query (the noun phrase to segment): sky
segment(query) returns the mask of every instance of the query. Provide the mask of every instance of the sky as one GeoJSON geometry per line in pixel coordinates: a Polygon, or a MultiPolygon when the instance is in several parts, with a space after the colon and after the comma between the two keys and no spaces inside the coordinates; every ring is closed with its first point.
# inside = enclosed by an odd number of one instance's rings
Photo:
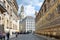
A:
{"type": "Polygon", "coordinates": [[[44,1],[45,0],[17,0],[18,6],[19,7],[18,10],[19,8],[18,13],[20,13],[21,7],[23,4],[24,8],[24,14],[27,16],[33,16],[34,18],[35,14],[35,10],[37,13],[40,9],[44,1]]]}

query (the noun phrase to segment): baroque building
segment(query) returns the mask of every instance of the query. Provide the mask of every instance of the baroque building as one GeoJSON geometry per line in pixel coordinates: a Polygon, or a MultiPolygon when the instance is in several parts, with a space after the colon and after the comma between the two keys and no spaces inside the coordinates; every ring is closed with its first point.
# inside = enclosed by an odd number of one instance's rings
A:
{"type": "Polygon", "coordinates": [[[23,26],[22,21],[24,19],[25,19],[24,7],[22,4],[20,11],[21,10],[18,16],[19,16],[19,31],[20,33],[23,29],[22,24],[23,26]]]}
{"type": "Polygon", "coordinates": [[[2,10],[0,15],[3,17],[0,17],[4,19],[2,20],[1,18],[1,23],[4,22],[3,26],[4,24],[4,31],[6,32],[10,32],[11,36],[12,34],[12,32],[16,32],[17,28],[18,30],[17,25],[17,18],[18,20],[17,16],[18,6],[16,0],[0,0],[0,5],[3,5],[1,6],[0,9],[2,10]],[[1,9],[2,6],[4,7],[2,8],[1,9]],[[3,20],[4,20],[4,21],[3,22],[3,20]]]}
{"type": "Polygon", "coordinates": [[[24,19],[25,16],[24,11],[24,6],[22,4],[21,8],[20,15],[19,13],[20,20],[24,19]]]}
{"type": "Polygon", "coordinates": [[[0,0],[0,31],[4,31],[4,22],[5,24],[4,19],[4,15],[5,17],[4,13],[8,11],[5,9],[5,6],[3,0],[0,0]]]}
{"type": "Polygon", "coordinates": [[[36,20],[35,18],[36,22],[36,31],[34,31],[38,34],[46,35],[50,36],[54,36],[57,37],[55,36],[59,37],[60,33],[60,0],[44,0],[44,1],[41,8],[36,16],[36,20]]]}

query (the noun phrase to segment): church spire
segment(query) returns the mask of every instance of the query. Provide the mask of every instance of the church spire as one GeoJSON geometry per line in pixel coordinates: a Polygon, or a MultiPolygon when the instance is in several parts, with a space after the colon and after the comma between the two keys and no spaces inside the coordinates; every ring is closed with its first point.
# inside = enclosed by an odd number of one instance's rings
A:
{"type": "Polygon", "coordinates": [[[21,12],[24,12],[24,6],[22,4],[21,8],[21,12]]]}
{"type": "Polygon", "coordinates": [[[19,15],[21,20],[22,19],[24,18],[24,6],[22,4],[20,13],[19,15]]]}

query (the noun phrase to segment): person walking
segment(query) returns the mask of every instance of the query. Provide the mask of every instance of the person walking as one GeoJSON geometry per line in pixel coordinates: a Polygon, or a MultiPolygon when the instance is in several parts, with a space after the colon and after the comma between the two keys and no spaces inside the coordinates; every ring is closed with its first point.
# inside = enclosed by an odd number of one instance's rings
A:
{"type": "Polygon", "coordinates": [[[16,34],[16,38],[18,36],[17,32],[16,34]]]}
{"type": "Polygon", "coordinates": [[[10,33],[8,31],[7,36],[7,40],[9,40],[10,33]]]}

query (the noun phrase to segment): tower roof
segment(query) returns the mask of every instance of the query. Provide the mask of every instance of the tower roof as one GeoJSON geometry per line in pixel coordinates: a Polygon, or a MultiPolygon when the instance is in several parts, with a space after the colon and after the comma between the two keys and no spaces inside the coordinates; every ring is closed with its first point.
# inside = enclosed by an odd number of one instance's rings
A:
{"type": "Polygon", "coordinates": [[[24,6],[22,4],[21,8],[21,12],[24,12],[24,6]]]}

